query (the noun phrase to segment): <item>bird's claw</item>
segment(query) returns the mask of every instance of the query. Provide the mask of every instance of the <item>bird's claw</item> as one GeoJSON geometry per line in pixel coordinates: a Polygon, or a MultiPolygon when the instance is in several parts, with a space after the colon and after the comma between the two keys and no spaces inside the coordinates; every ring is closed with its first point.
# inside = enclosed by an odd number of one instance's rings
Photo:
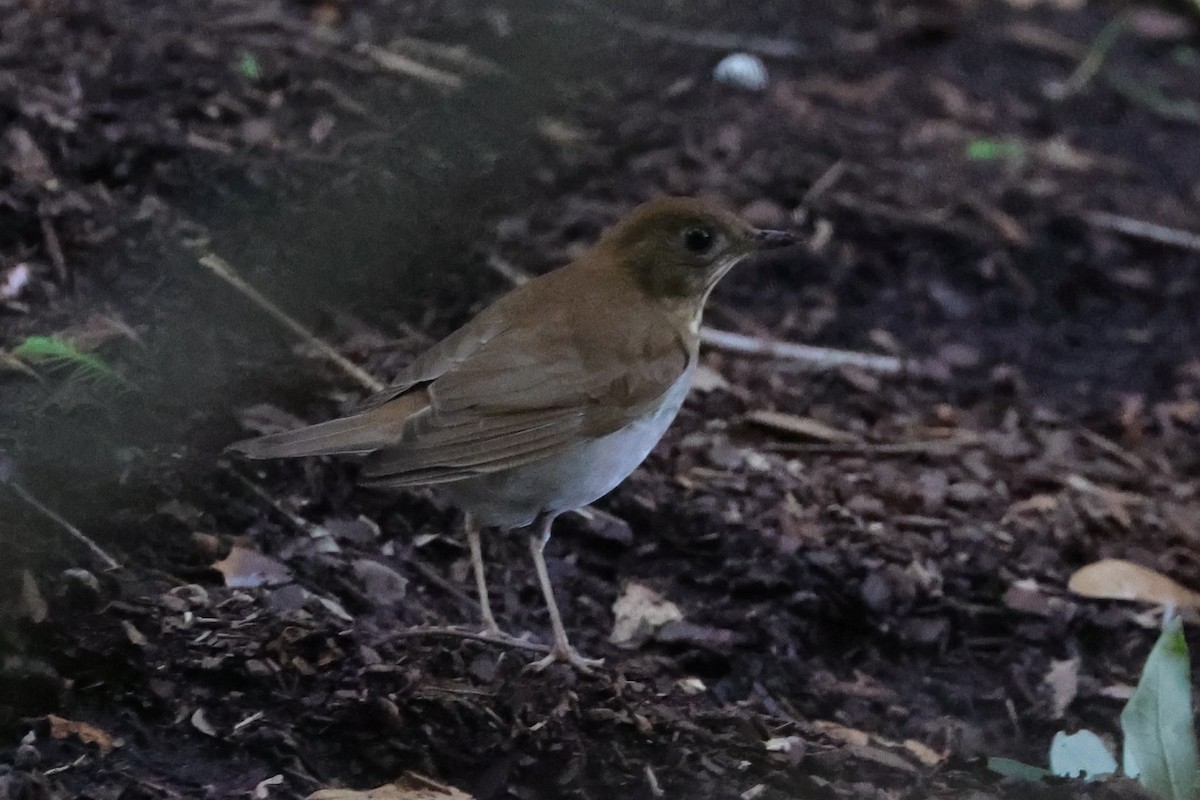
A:
{"type": "Polygon", "coordinates": [[[526,669],[533,672],[541,672],[553,664],[558,663],[565,663],[585,675],[594,675],[596,669],[603,665],[605,659],[596,659],[583,657],[572,645],[561,646],[555,645],[548,655],[530,664],[526,669]]]}

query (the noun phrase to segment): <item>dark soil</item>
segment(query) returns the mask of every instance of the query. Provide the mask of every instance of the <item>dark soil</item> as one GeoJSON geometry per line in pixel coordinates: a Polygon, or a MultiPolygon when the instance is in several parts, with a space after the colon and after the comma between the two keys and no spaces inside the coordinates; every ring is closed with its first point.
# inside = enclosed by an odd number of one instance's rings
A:
{"type": "MultiPolygon", "coordinates": [[[[5,469],[121,560],[123,569],[103,571],[76,542],[6,491],[0,513],[5,552],[0,639],[0,798],[296,797],[327,786],[375,787],[415,771],[483,798],[630,797],[858,798],[1139,797],[1132,782],[1021,784],[987,771],[989,755],[1043,764],[1054,732],[1087,727],[1119,745],[1118,716],[1157,632],[1146,607],[1081,599],[1065,589],[1075,569],[1108,556],[1132,560],[1198,588],[1200,529],[1200,250],[1108,231],[1100,211],[1196,233],[1200,207],[1200,23],[1186,8],[1135,7],[1099,70],[1064,98],[1062,88],[1121,6],[984,2],[760,3],[752,16],[711,1],[671,7],[458,3],[184,4],[7,1],[0,53],[0,286],[24,263],[31,280],[0,306],[0,347],[9,352],[27,335],[67,331],[142,388],[136,396],[51,375],[3,374],[5,469]],[[705,351],[707,375],[658,450],[599,507],[614,518],[560,520],[548,559],[574,643],[607,663],[598,677],[523,671],[530,655],[460,639],[410,635],[415,626],[476,624],[460,520],[428,493],[386,495],[355,488],[353,463],[227,464],[219,450],[249,430],[327,417],[362,396],[308,350],[298,351],[232,292],[197,270],[184,243],[201,237],[338,346],[381,380],[506,288],[497,263],[539,273],[565,262],[633,204],[662,193],[715,195],[761,225],[802,229],[808,245],[743,267],[717,290],[707,322],[743,334],[901,356],[914,367],[898,378],[705,351]],[[761,94],[713,82],[710,71],[725,52],[677,40],[702,29],[781,38],[800,46],[789,58],[768,58],[771,85],[761,94]],[[472,60],[420,53],[468,84],[461,90],[386,70],[370,53],[401,35],[469,45],[472,60]],[[635,583],[661,594],[683,614],[633,646],[613,645],[614,603],[635,583]],[[289,571],[270,586],[230,587],[214,565],[236,547],[262,553],[289,571]],[[570,69],[546,74],[537,57],[555,37],[570,69]],[[1064,704],[1047,676],[1075,670],[1074,697],[1064,704]]],[[[523,541],[495,536],[485,543],[497,614],[506,629],[545,640],[549,628],[523,541]]]]}

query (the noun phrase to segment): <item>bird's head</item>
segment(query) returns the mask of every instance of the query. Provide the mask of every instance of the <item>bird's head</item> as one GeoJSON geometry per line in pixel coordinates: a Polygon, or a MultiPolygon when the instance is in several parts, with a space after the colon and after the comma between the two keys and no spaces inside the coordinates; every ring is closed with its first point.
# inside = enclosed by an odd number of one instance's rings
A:
{"type": "Polygon", "coordinates": [[[712,288],[734,266],[759,249],[793,243],[791,234],[756,229],[733,213],[709,202],[692,198],[672,197],[655,200],[638,207],[604,234],[598,246],[598,255],[615,268],[626,271],[638,287],[652,299],[703,304],[712,288]]]}

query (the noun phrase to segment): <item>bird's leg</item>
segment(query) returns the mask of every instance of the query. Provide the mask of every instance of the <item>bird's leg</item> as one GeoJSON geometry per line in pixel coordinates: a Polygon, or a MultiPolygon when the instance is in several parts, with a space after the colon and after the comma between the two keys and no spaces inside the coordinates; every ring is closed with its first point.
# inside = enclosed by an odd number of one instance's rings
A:
{"type": "Polygon", "coordinates": [[[484,627],[482,633],[487,636],[502,638],[509,638],[499,627],[492,613],[486,580],[482,555],[480,536],[480,527],[469,513],[465,517],[465,525],[482,618],[484,627]]]}
{"type": "Polygon", "coordinates": [[[535,521],[530,534],[530,548],[538,578],[548,609],[553,630],[554,640],[550,653],[542,659],[531,664],[529,668],[535,671],[542,671],[551,664],[561,660],[584,673],[590,674],[594,667],[601,666],[603,659],[589,659],[584,657],[570,644],[556,603],[543,552],[550,535],[555,515],[543,514],[535,521]]]}

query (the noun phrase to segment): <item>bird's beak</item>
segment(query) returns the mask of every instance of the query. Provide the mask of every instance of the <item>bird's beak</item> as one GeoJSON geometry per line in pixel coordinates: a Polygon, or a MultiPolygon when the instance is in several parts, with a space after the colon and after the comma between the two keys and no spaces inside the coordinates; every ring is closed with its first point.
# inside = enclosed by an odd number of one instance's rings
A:
{"type": "Polygon", "coordinates": [[[757,229],[753,235],[757,249],[761,250],[778,248],[796,244],[798,240],[797,236],[790,232],[786,231],[763,229],[757,229]]]}

